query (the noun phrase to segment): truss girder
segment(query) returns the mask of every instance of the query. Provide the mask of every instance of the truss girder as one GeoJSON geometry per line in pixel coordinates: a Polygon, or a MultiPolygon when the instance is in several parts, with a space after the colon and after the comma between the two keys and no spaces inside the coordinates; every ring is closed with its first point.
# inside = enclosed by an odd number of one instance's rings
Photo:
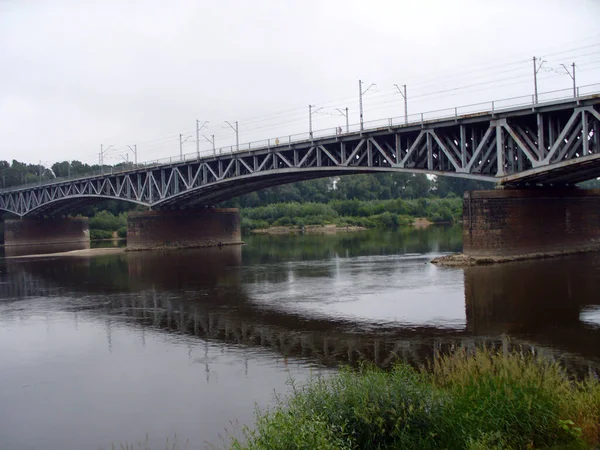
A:
{"type": "MultiPolygon", "coordinates": [[[[383,128],[266,148],[213,156],[182,163],[148,167],[130,171],[0,192],[0,209],[20,216],[50,214],[55,210],[65,211],[65,201],[85,199],[115,199],[133,202],[157,209],[200,203],[209,204],[242,193],[278,184],[326,176],[383,171],[394,171],[456,176],[500,182],[507,176],[511,185],[519,185],[519,173],[551,171],[556,166],[584,156],[586,160],[600,153],[600,98],[589,98],[585,101],[563,102],[541,108],[526,108],[498,115],[463,116],[415,125],[383,128]]],[[[588,163],[586,177],[600,176],[591,170],[588,163]]],[[[561,179],[576,179],[563,174],[561,179]]]]}

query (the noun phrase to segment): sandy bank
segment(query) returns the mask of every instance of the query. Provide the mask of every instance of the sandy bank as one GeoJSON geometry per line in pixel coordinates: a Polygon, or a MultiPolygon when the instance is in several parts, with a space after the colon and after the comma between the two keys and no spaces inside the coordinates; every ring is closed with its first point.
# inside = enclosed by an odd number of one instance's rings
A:
{"type": "Polygon", "coordinates": [[[103,248],[85,249],[62,252],[42,254],[36,254],[16,256],[9,256],[5,258],[7,259],[34,258],[57,257],[80,257],[95,256],[115,254],[122,253],[126,250],[125,247],[117,248],[103,248]]]}
{"type": "Polygon", "coordinates": [[[349,226],[339,227],[335,225],[327,225],[323,226],[317,225],[310,225],[303,228],[292,226],[280,226],[263,229],[256,229],[251,231],[252,233],[259,234],[269,234],[273,235],[294,234],[304,233],[307,234],[333,234],[343,232],[353,232],[366,230],[366,228],[357,226],[349,226]]]}
{"type": "Polygon", "coordinates": [[[478,257],[470,256],[460,253],[434,258],[430,263],[442,266],[455,267],[464,267],[496,264],[527,260],[552,258],[580,253],[597,252],[600,250],[596,249],[586,249],[584,250],[578,250],[558,252],[538,253],[531,253],[519,255],[507,256],[500,256],[478,257]]]}

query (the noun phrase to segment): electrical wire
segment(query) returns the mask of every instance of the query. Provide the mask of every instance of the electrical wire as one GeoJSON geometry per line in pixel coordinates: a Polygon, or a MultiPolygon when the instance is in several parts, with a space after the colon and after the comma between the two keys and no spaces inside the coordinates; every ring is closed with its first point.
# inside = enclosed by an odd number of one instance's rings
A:
{"type": "MultiPolygon", "coordinates": [[[[409,84],[409,101],[421,100],[433,97],[440,98],[451,97],[461,93],[471,93],[488,90],[491,85],[496,88],[525,83],[523,80],[531,78],[531,74],[517,74],[531,69],[531,59],[521,59],[487,66],[475,66],[455,73],[446,73],[441,77],[437,77],[426,80],[421,79],[409,84]],[[477,82],[445,88],[452,80],[459,77],[462,79],[477,78],[477,82]],[[432,91],[425,87],[437,83],[444,83],[439,89],[432,91]],[[516,74],[509,78],[497,76],[504,74],[516,74]]],[[[297,124],[306,122],[308,112],[296,107],[263,115],[243,117],[237,121],[244,125],[240,127],[242,132],[250,128],[251,132],[278,130],[297,124]]],[[[600,41],[592,44],[568,49],[543,53],[542,59],[548,64],[569,59],[575,59],[577,69],[584,72],[595,70],[600,60],[580,60],[584,58],[598,56],[599,52],[576,53],[593,48],[600,47],[600,41]],[[551,57],[563,54],[560,59],[551,57]]],[[[364,102],[368,103],[370,112],[381,110],[390,107],[386,106],[402,102],[402,98],[396,90],[375,91],[364,96],[364,102]]],[[[174,147],[178,148],[179,133],[135,142],[145,155],[157,153],[174,147]]],[[[318,103],[317,105],[327,110],[357,102],[357,96],[349,96],[318,103]]],[[[228,132],[214,133],[216,141],[229,142],[236,136],[230,129],[228,132]]],[[[115,153],[120,147],[113,147],[107,151],[108,159],[118,158],[115,153]]],[[[564,72],[558,73],[551,65],[548,72],[555,76],[565,76],[564,72]]],[[[183,135],[195,135],[196,129],[185,131],[183,135]]],[[[96,158],[99,153],[89,153],[89,159],[96,158]]],[[[550,77],[540,75],[537,80],[542,80],[550,77]]],[[[323,113],[331,116],[331,113],[323,113]]],[[[587,40],[598,38],[594,37],[587,40]]]]}

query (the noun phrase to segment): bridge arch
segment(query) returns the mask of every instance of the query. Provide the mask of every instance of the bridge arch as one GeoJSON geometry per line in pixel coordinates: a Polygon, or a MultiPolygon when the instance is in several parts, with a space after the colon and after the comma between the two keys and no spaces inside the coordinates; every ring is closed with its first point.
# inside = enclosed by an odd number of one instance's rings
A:
{"type": "Polygon", "coordinates": [[[225,201],[235,197],[267,188],[316,179],[361,174],[388,173],[417,174],[443,176],[490,182],[496,181],[493,177],[476,175],[465,173],[455,173],[412,169],[385,167],[378,168],[368,167],[324,167],[313,170],[305,169],[300,171],[292,169],[278,169],[219,180],[201,186],[195,187],[171,196],[166,199],[157,201],[150,206],[154,208],[165,208],[179,206],[210,205],[225,201]]]}
{"type": "MultiPolygon", "coordinates": [[[[48,215],[54,216],[67,215],[77,211],[81,208],[106,200],[119,201],[145,206],[149,205],[139,201],[119,197],[104,195],[74,195],[51,200],[36,207],[31,209],[24,214],[16,214],[21,217],[30,217],[48,215]]],[[[15,214],[15,211],[5,210],[7,212],[15,214]]]]}

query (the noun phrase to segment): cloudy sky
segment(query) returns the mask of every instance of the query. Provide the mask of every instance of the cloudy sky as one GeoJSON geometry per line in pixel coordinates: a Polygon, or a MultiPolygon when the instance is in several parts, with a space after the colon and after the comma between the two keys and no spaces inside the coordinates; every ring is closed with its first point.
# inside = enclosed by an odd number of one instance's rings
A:
{"type": "MultiPolygon", "coordinates": [[[[364,80],[364,89],[375,83],[364,95],[364,121],[403,116],[403,100],[393,84],[407,84],[409,114],[517,96],[531,96],[533,91],[532,56],[540,56],[545,61],[539,71],[539,92],[566,89],[553,95],[568,95],[572,82],[561,65],[577,64],[576,82],[585,92],[600,91],[600,0],[398,0],[361,2],[352,0],[222,0],[217,2],[182,0],[103,0],[0,0],[0,159],[50,164],[57,160],[77,159],[91,163],[97,162],[100,145],[113,146],[104,159],[107,164],[118,163],[128,152],[127,145],[137,144],[140,162],[179,154],[179,134],[184,134],[184,153],[196,152],[195,133],[196,120],[209,122],[200,135],[215,136],[217,147],[234,144],[235,134],[223,121],[239,121],[240,143],[308,132],[308,104],[318,111],[312,116],[314,130],[344,126],[345,120],[335,109],[349,107],[350,123],[358,123],[358,79],[364,80]]],[[[201,136],[200,149],[207,152],[212,146],[201,136]]]]}

